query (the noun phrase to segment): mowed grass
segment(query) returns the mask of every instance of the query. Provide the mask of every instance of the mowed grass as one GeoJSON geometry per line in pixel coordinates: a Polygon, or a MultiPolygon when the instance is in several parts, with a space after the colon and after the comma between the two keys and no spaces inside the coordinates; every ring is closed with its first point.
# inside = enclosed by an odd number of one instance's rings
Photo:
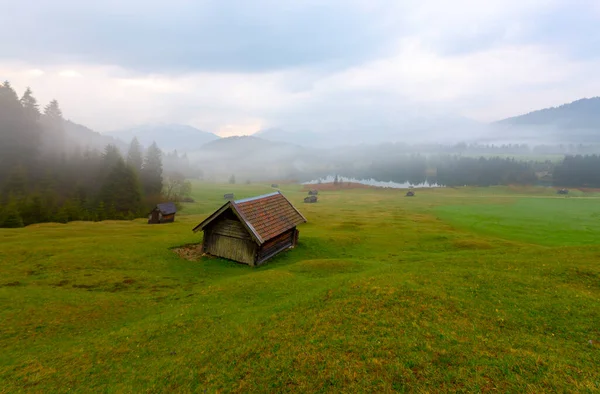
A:
{"type": "Polygon", "coordinates": [[[481,234],[491,234],[510,239],[519,240],[542,244],[549,246],[568,245],[591,245],[600,243],[600,200],[596,199],[550,198],[522,198],[507,207],[506,204],[490,205],[473,205],[469,206],[461,205],[440,207],[437,211],[443,219],[447,219],[456,225],[473,232],[481,234]]]}
{"type": "Polygon", "coordinates": [[[268,185],[215,185],[194,183],[194,204],[188,204],[174,224],[149,226],[145,221],[47,224],[0,232],[0,392],[61,392],[72,391],[131,392],[421,392],[433,391],[566,392],[597,392],[600,388],[600,348],[593,342],[600,339],[600,242],[594,241],[594,217],[600,200],[589,198],[557,198],[551,190],[498,188],[418,190],[415,198],[403,197],[404,191],[364,189],[322,192],[318,204],[302,204],[304,193],[298,185],[282,185],[283,191],[310,221],[300,227],[300,245],[255,269],[220,259],[206,258],[194,262],[179,258],[170,248],[202,241],[190,229],[223,203],[223,193],[234,192],[237,198],[273,191],[268,185]],[[586,221],[585,236],[580,227],[565,224],[586,221]],[[559,227],[561,236],[552,237],[546,230],[559,227]]]}

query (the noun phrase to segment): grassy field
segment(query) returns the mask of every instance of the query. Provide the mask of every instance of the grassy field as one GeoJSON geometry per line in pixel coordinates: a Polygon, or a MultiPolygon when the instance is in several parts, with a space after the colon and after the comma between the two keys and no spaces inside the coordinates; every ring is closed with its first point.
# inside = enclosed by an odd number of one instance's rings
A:
{"type": "Polygon", "coordinates": [[[567,199],[543,188],[479,188],[418,190],[415,198],[406,198],[401,190],[356,189],[321,193],[319,204],[301,204],[304,193],[298,185],[284,186],[283,191],[310,221],[300,227],[300,245],[256,269],[219,259],[184,260],[170,249],[202,240],[190,229],[223,203],[222,194],[233,191],[240,198],[272,191],[267,185],[216,185],[194,184],[195,203],[187,205],[174,224],[149,226],[143,221],[32,225],[23,229],[0,229],[0,392],[440,392],[600,392],[600,325],[600,200],[597,194],[575,193],[567,199]]]}

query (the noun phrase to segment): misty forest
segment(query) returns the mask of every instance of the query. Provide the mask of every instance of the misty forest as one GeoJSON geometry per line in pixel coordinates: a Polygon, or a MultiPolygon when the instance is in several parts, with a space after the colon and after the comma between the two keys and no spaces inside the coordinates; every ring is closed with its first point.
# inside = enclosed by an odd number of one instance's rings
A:
{"type": "Polygon", "coordinates": [[[64,118],[58,102],[54,100],[41,109],[31,90],[27,89],[20,98],[8,81],[0,86],[0,183],[2,187],[2,207],[0,211],[0,227],[19,227],[42,222],[65,222],[79,220],[131,219],[144,216],[152,206],[165,199],[178,201],[189,188],[184,176],[190,176],[187,158],[174,152],[164,155],[155,143],[144,149],[135,137],[126,149],[120,149],[116,144],[110,143],[100,150],[98,146],[83,145],[76,136],[66,134],[69,124],[64,118]]]}
{"type": "Polygon", "coordinates": [[[114,138],[101,135],[65,119],[55,99],[42,108],[29,88],[19,97],[8,81],[0,86],[0,176],[1,194],[0,227],[19,227],[41,222],[98,221],[108,219],[131,219],[145,216],[156,203],[167,200],[180,201],[189,193],[190,185],[186,179],[218,179],[219,174],[231,183],[275,180],[308,181],[333,174],[349,178],[413,184],[434,184],[445,186],[542,185],[572,187],[600,187],[600,159],[593,146],[578,144],[531,147],[525,144],[487,145],[483,144],[431,145],[412,146],[400,143],[357,147],[339,147],[326,152],[274,143],[254,137],[235,137],[205,144],[192,162],[186,153],[162,152],[155,142],[144,148],[134,135],[128,144],[114,138]],[[544,154],[568,152],[562,160],[543,160],[544,154]],[[267,169],[277,169],[273,174],[267,169]]]}

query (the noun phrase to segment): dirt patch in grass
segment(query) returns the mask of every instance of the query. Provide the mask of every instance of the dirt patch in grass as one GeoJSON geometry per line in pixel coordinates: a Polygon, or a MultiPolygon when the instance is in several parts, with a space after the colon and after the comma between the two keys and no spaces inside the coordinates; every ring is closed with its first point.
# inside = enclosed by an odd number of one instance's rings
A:
{"type": "Polygon", "coordinates": [[[203,254],[201,250],[202,244],[189,244],[185,245],[171,249],[175,254],[184,259],[191,261],[197,261],[201,258],[203,254]]]}
{"type": "Polygon", "coordinates": [[[337,183],[339,184],[327,183],[304,185],[303,190],[308,191],[308,190],[329,191],[341,190],[352,189],[378,189],[378,187],[366,185],[358,183],[344,182],[337,183]]]}
{"type": "Polygon", "coordinates": [[[15,282],[10,282],[0,285],[0,287],[4,286],[5,287],[14,287],[21,286],[22,284],[22,283],[18,281],[13,281],[15,282]]]}

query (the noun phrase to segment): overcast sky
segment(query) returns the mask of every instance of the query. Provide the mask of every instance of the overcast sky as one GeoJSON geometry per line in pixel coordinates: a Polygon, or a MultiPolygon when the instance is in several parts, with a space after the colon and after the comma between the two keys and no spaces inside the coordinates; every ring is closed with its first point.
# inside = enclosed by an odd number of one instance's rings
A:
{"type": "Polygon", "coordinates": [[[149,122],[171,122],[187,124],[222,135],[247,134],[269,127],[323,131],[401,124],[404,119],[425,114],[452,114],[482,121],[489,121],[600,94],[600,1],[594,0],[289,0],[86,0],[0,0],[0,78],[9,80],[20,92],[29,85],[42,103],[58,98],[66,117],[102,132],[149,122]]]}

